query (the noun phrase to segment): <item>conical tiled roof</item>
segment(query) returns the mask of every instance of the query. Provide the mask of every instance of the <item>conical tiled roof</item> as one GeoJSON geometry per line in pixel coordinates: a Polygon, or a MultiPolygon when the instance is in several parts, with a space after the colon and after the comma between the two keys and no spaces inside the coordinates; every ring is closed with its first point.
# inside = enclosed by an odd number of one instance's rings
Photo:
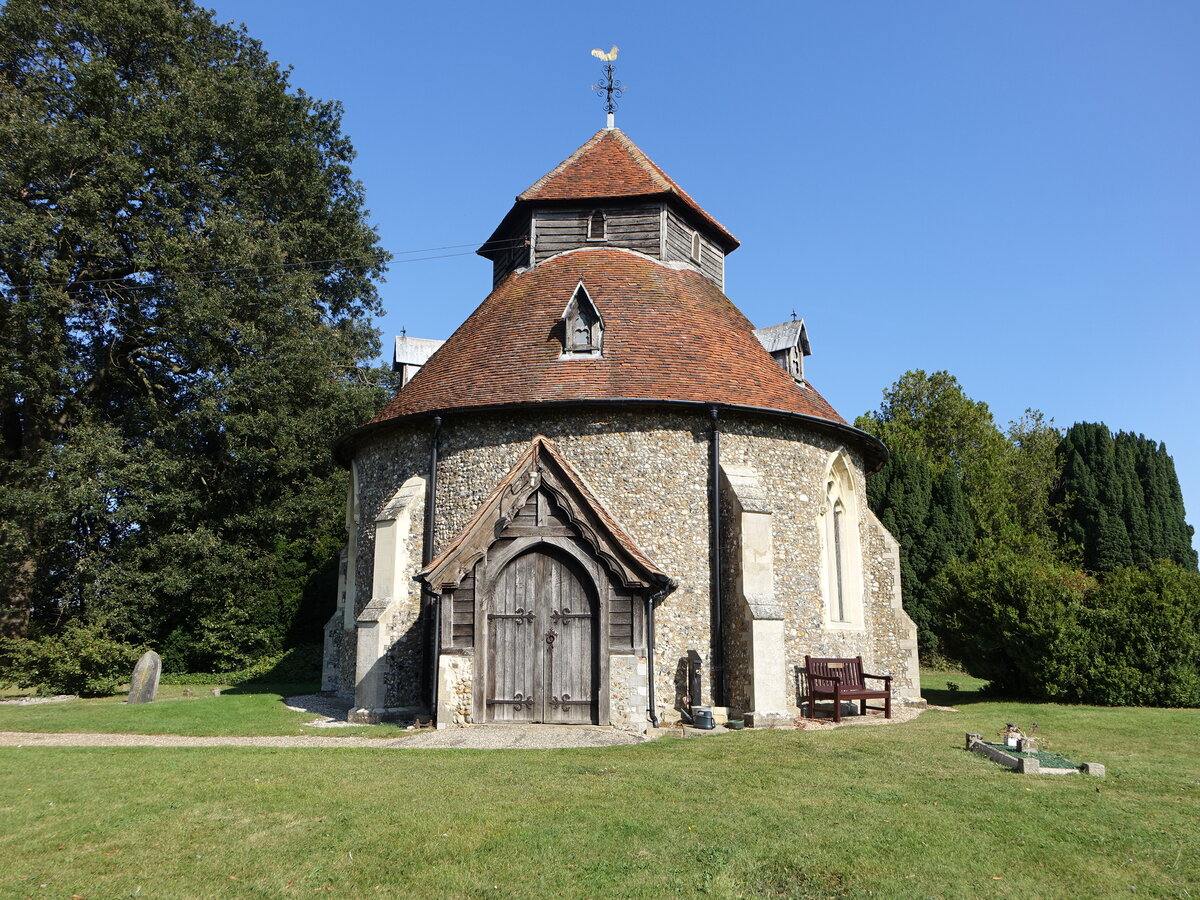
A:
{"type": "Polygon", "coordinates": [[[717,287],[693,269],[664,263],[630,250],[583,249],[563,253],[530,270],[512,275],[494,290],[367,427],[413,416],[550,403],[637,401],[700,403],[772,411],[823,422],[839,430],[853,430],[813,388],[799,385],[773,361],[756,338],[751,323],[717,287]],[[581,280],[604,321],[603,358],[563,358],[559,317],[581,280]]]}
{"type": "MultiPolygon", "coordinates": [[[[692,198],[621,131],[614,128],[600,130],[569,157],[523,192],[517,196],[514,211],[532,203],[558,201],[585,201],[629,197],[668,195],[676,198],[708,226],[726,254],[739,247],[739,241],[692,198]]],[[[497,233],[503,229],[503,222],[497,233]]]]}
{"type": "MultiPolygon", "coordinates": [[[[847,424],[810,384],[799,384],[776,364],[756,336],[752,325],[714,282],[688,263],[663,261],[636,251],[612,247],[587,247],[563,251],[526,270],[511,271],[376,417],[339,443],[339,453],[346,453],[358,436],[396,421],[433,415],[534,407],[547,404],[700,404],[797,417],[847,436],[864,452],[870,469],[882,464],[887,452],[877,440],[847,424]],[[602,356],[564,355],[563,313],[581,281],[603,324],[602,356]]],[[[618,197],[673,196],[704,220],[733,248],[737,241],[618,130],[599,131],[575,153],[519,196],[513,213],[532,204],[618,197]]]]}

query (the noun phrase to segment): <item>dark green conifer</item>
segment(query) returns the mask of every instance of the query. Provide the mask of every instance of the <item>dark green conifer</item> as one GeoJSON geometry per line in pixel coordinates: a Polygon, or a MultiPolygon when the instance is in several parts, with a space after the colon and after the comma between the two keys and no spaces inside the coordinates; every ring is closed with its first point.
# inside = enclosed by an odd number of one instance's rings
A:
{"type": "Polygon", "coordinates": [[[1070,428],[1057,449],[1063,472],[1054,499],[1062,505],[1063,513],[1058,532],[1065,543],[1078,549],[1085,569],[1099,573],[1130,565],[1148,566],[1158,559],[1167,559],[1189,568],[1196,568],[1197,556],[1191,545],[1193,529],[1187,524],[1181,491],[1172,460],[1164,446],[1132,433],[1119,432],[1114,436],[1103,423],[1078,423],[1070,428]]]}
{"type": "Polygon", "coordinates": [[[931,466],[917,454],[907,449],[897,449],[881,471],[868,480],[868,499],[872,509],[901,545],[901,575],[905,608],[917,624],[920,646],[926,652],[940,648],[942,616],[930,604],[927,586],[948,562],[963,555],[969,550],[975,534],[975,525],[957,473],[948,470],[936,475],[931,466]]]}

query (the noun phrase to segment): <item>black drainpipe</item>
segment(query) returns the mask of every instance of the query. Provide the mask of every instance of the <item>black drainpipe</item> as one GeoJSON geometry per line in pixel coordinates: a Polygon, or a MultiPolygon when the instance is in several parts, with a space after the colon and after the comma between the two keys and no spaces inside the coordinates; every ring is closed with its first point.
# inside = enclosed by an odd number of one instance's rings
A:
{"type": "Polygon", "coordinates": [[[711,648],[713,705],[724,706],[724,674],[720,556],[721,545],[720,508],[720,435],[717,406],[711,406],[710,411],[712,425],[710,445],[710,532],[711,540],[710,557],[712,641],[711,648]]]}
{"type": "Polygon", "coordinates": [[[648,702],[647,713],[650,724],[655,728],[659,728],[659,721],[656,715],[655,688],[654,635],[654,595],[648,594],[646,598],[647,632],[646,636],[647,644],[648,679],[648,702]]]}
{"type": "MultiPolygon", "coordinates": [[[[441,417],[435,416],[433,420],[433,429],[430,441],[430,455],[425,516],[425,527],[422,557],[423,569],[433,560],[436,507],[436,498],[439,440],[442,423],[441,417]]],[[[432,626],[428,644],[432,653],[427,675],[428,681],[426,692],[429,698],[431,720],[436,720],[437,682],[440,653],[440,599],[429,586],[422,584],[422,590],[432,626]]]]}
{"type": "Polygon", "coordinates": [[[648,681],[648,704],[647,713],[650,724],[655,728],[659,728],[659,720],[656,714],[655,679],[655,659],[654,604],[672,592],[678,585],[672,580],[667,580],[658,591],[647,595],[646,630],[648,681]]]}

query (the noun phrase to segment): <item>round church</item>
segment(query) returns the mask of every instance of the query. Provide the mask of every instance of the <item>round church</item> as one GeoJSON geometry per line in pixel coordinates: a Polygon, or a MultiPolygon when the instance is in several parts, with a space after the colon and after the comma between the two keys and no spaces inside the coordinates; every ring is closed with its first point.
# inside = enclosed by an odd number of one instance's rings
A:
{"type": "Polygon", "coordinates": [[[889,675],[892,700],[918,700],[916,631],[901,604],[898,545],[866,505],[865,477],[887,459],[884,446],[840,417],[807,379],[809,340],[803,319],[757,330],[723,293],[725,260],[739,242],[622,133],[609,126],[520,195],[479,253],[493,262],[493,291],[443,344],[398,338],[397,366],[407,367],[404,386],[378,415],[339,442],[338,453],[351,472],[346,513],[347,535],[335,613],[327,625],[323,688],[354,700],[353,720],[363,722],[433,716],[439,728],[482,723],[606,724],[633,730],[693,716],[700,705],[758,726],[788,723],[808,710],[806,657],[862,658],[866,670],[889,675]]]}

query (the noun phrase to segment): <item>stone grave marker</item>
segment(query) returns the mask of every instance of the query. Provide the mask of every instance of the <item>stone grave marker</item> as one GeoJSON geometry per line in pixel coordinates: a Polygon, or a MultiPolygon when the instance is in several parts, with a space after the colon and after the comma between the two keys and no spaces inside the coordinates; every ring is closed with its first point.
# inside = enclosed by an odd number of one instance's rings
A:
{"type": "Polygon", "coordinates": [[[135,666],[132,674],[127,703],[136,704],[153,702],[156,696],[161,672],[161,657],[156,652],[151,650],[143,654],[135,666]]]}

